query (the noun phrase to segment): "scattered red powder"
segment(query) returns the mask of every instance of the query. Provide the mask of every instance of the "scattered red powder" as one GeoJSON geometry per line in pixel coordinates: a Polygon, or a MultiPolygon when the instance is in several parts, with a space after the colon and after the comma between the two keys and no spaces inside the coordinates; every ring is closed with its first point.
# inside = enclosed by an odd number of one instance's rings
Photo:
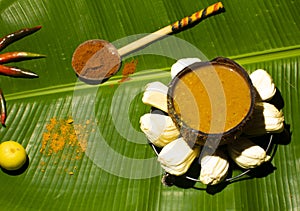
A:
{"type": "Polygon", "coordinates": [[[124,67],[122,71],[122,79],[118,82],[120,83],[130,80],[130,77],[129,76],[135,72],[138,61],[135,59],[133,59],[133,60],[129,62],[124,64],[124,67]]]}

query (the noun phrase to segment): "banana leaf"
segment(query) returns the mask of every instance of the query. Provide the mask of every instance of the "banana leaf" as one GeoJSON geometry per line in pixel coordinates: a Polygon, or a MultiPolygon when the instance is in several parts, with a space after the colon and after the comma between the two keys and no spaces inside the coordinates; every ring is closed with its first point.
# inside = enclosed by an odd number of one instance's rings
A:
{"type": "MultiPolygon", "coordinates": [[[[207,19],[192,28],[167,37],[133,54],[124,57],[122,68],[127,61],[138,60],[136,72],[130,76],[130,80],[120,83],[122,71],[102,85],[89,85],[79,81],[71,66],[72,54],[79,44],[90,39],[105,39],[119,48],[134,40],[195,12],[216,2],[209,1],[149,0],[138,1],[134,0],[63,0],[0,0],[0,37],[22,28],[41,25],[42,29],[36,33],[14,43],[1,52],[26,51],[48,55],[44,59],[25,61],[12,64],[33,71],[38,74],[40,78],[28,79],[0,76],[1,88],[6,99],[7,115],[6,127],[0,127],[0,141],[13,140],[23,144],[28,154],[28,161],[24,168],[16,172],[0,171],[0,210],[137,210],[300,210],[300,182],[299,178],[300,166],[299,142],[300,136],[299,87],[300,81],[300,19],[296,0],[275,1],[247,0],[223,0],[225,12],[207,19]],[[291,141],[277,147],[270,171],[258,176],[244,177],[237,181],[220,187],[207,187],[198,183],[193,187],[166,187],[161,182],[163,172],[156,160],[156,156],[139,128],[139,117],[150,111],[150,107],[143,104],[141,100],[144,87],[149,82],[160,81],[166,84],[170,81],[170,68],[177,59],[188,57],[198,57],[202,59],[210,60],[218,56],[223,56],[233,59],[244,67],[249,73],[259,68],[267,70],[272,77],[284,100],[285,121],[290,126],[291,141]],[[45,133],[49,132],[51,123],[56,120],[56,125],[71,125],[78,134],[75,145],[69,144],[74,133],[62,136],[66,140],[66,144],[61,151],[55,152],[43,148],[45,133]]],[[[238,175],[241,170],[234,170],[233,174],[238,175]]]]}

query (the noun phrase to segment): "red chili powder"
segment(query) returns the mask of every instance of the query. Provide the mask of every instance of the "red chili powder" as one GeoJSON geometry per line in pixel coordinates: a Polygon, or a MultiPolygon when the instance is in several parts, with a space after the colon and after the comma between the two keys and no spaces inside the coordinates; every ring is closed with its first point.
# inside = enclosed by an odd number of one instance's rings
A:
{"type": "Polygon", "coordinates": [[[133,59],[133,60],[129,62],[124,64],[124,67],[122,71],[122,79],[118,82],[120,83],[130,80],[130,77],[129,76],[135,72],[137,64],[138,64],[138,60],[137,59],[133,59]]]}
{"type": "Polygon", "coordinates": [[[113,45],[106,41],[102,40],[88,40],[77,47],[73,55],[72,60],[72,66],[75,71],[79,77],[84,79],[91,80],[102,80],[110,77],[116,73],[120,67],[121,61],[120,57],[117,51],[113,45]]]}

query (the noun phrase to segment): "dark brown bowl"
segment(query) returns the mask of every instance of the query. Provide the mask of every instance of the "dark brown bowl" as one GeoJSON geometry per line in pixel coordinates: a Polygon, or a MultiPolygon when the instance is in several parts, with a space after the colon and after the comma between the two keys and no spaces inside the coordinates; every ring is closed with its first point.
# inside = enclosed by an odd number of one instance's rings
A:
{"type": "MultiPolygon", "coordinates": [[[[255,90],[248,74],[242,67],[235,62],[227,58],[219,57],[209,62],[197,62],[185,68],[171,81],[169,85],[167,101],[168,101],[168,112],[170,116],[186,141],[192,146],[196,144],[201,145],[208,145],[215,148],[219,145],[223,145],[235,140],[242,132],[242,130],[246,123],[251,117],[254,108],[255,100],[255,90]],[[185,109],[183,116],[179,111],[180,102],[175,102],[174,95],[175,92],[180,93],[175,96],[177,100],[179,95],[181,102],[186,99],[186,102],[193,102],[197,103],[197,99],[205,95],[199,94],[201,90],[199,88],[201,84],[197,83],[193,84],[189,81],[184,83],[185,86],[194,90],[192,94],[186,93],[181,89],[182,85],[178,85],[185,76],[190,73],[194,74],[196,70],[201,70],[200,74],[207,74],[204,71],[210,72],[208,70],[217,72],[218,68],[223,70],[227,69],[238,74],[245,83],[239,83],[232,81],[223,81],[218,72],[218,80],[211,80],[205,88],[210,87],[214,89],[214,83],[220,83],[216,86],[222,87],[223,93],[223,98],[221,98],[207,94],[209,100],[214,99],[221,102],[226,110],[219,110],[210,116],[215,115],[216,121],[220,121],[220,129],[223,123],[223,130],[207,130],[205,131],[200,129],[204,122],[209,122],[208,128],[213,128],[215,124],[211,124],[212,121],[200,121],[200,113],[202,112],[198,106],[196,111],[199,111],[198,116],[192,110],[196,107],[188,103],[188,109],[185,109]],[[229,116],[236,115],[235,110],[236,106],[240,106],[243,113],[243,115],[236,117],[232,117],[232,119],[237,118],[236,122],[229,123],[231,119],[229,116]],[[230,99],[226,99],[230,94],[224,94],[226,89],[223,87],[234,87],[235,91],[230,91],[235,98],[230,99]],[[194,118],[199,122],[197,126],[191,126],[194,118]],[[247,94],[243,95],[238,94],[243,88],[246,90],[247,94]],[[246,103],[242,104],[242,97],[244,97],[246,103]],[[228,106],[229,104],[233,108],[231,112],[228,106]],[[219,115],[223,115],[223,119],[218,119],[219,115]],[[226,128],[227,124],[232,124],[233,126],[226,128]],[[199,97],[194,100],[194,97],[197,95],[199,97]],[[233,103],[233,99],[239,102],[233,103]],[[225,104],[221,99],[225,99],[225,104]],[[189,118],[184,119],[184,115],[189,118]],[[192,95],[193,100],[190,99],[192,95]],[[227,113],[227,109],[230,111],[227,113]]],[[[202,81],[202,78],[197,75],[198,80],[202,81]]],[[[218,109],[219,104],[213,108],[218,109]]],[[[187,77],[184,81],[188,81],[187,77]]],[[[217,90],[215,93],[219,93],[217,90]]]]}

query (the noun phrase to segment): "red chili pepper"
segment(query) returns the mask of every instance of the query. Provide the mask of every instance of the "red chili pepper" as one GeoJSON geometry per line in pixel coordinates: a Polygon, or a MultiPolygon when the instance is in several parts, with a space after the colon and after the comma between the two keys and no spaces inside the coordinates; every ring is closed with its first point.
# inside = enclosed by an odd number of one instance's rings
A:
{"type": "Polygon", "coordinates": [[[45,55],[33,53],[27,52],[7,52],[9,53],[0,54],[0,64],[2,64],[7,63],[20,61],[34,59],[41,58],[45,57],[45,55]]]}
{"type": "Polygon", "coordinates": [[[4,96],[2,91],[0,88],[0,107],[1,119],[1,123],[4,127],[5,126],[6,116],[6,104],[4,96]]]}
{"type": "MultiPolygon", "coordinates": [[[[8,76],[16,77],[31,78],[35,78],[39,76],[33,72],[22,69],[15,67],[11,67],[3,65],[2,64],[24,60],[33,59],[38,58],[45,57],[44,55],[26,52],[7,52],[9,53],[0,54],[0,74],[8,76]]],[[[9,45],[12,43],[41,29],[41,26],[37,26],[35,27],[22,29],[7,35],[2,38],[0,38],[0,51],[4,49],[9,45]]],[[[5,126],[6,116],[6,104],[4,96],[2,91],[0,88],[0,120],[2,125],[5,126]]]]}
{"type": "Polygon", "coordinates": [[[29,78],[36,78],[39,76],[33,72],[27,70],[19,69],[21,68],[12,67],[1,65],[0,66],[0,74],[8,76],[16,77],[29,78]]]}
{"type": "Polygon", "coordinates": [[[29,35],[32,34],[42,28],[40,27],[42,26],[35,26],[37,27],[29,28],[22,29],[7,35],[2,38],[0,38],[0,51],[1,51],[9,45],[14,42],[18,40],[23,38],[24,37],[29,35]]]}

